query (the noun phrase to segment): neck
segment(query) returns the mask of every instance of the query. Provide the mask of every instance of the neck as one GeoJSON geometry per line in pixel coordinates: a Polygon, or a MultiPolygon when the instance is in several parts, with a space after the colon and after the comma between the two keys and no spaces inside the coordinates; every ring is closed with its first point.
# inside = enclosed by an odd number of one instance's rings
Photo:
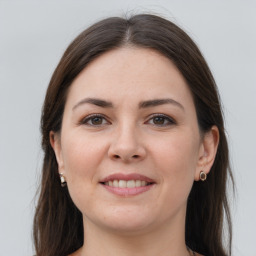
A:
{"type": "Polygon", "coordinates": [[[142,255],[149,256],[153,256],[157,255],[160,256],[177,255],[186,256],[190,255],[185,244],[185,213],[182,217],[178,216],[175,221],[170,221],[170,223],[164,223],[163,225],[156,228],[133,232],[118,232],[105,228],[99,227],[95,225],[87,219],[84,219],[84,230],[85,236],[84,245],[80,251],[80,256],[109,256],[107,255],[116,256],[138,256],[142,255]]]}

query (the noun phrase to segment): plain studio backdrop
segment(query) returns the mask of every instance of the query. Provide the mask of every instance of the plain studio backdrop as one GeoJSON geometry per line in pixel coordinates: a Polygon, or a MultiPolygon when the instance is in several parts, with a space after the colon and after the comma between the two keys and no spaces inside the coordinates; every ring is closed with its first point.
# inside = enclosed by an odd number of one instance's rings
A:
{"type": "Polygon", "coordinates": [[[235,201],[231,195],[234,230],[233,256],[256,256],[256,170],[255,166],[256,156],[256,77],[256,1],[248,1],[220,0],[216,1],[204,0],[162,0],[156,1],[144,0],[122,1],[118,0],[50,1],[9,1],[0,1],[0,175],[0,255],[18,256],[28,256],[33,254],[32,235],[32,224],[35,204],[34,197],[38,183],[42,160],[42,152],[40,146],[40,135],[39,128],[41,107],[49,80],[63,52],[74,37],[91,24],[103,18],[110,16],[144,12],[148,12],[161,15],[181,26],[197,43],[209,64],[218,85],[224,106],[226,125],[231,153],[231,160],[237,187],[237,195],[235,201]]]}

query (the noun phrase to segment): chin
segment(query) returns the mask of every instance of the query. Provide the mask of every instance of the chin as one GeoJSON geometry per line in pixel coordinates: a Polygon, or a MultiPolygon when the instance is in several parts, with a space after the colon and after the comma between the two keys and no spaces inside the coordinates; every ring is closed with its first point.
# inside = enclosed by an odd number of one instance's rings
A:
{"type": "Polygon", "coordinates": [[[140,234],[147,232],[150,228],[150,227],[149,223],[141,222],[135,221],[137,222],[132,221],[124,223],[123,221],[118,221],[115,223],[105,223],[103,224],[106,230],[107,228],[108,232],[117,233],[120,235],[132,236],[140,234]]]}
{"type": "Polygon", "coordinates": [[[137,210],[139,209],[129,209],[128,207],[124,207],[126,208],[118,209],[116,207],[115,211],[110,211],[102,213],[101,214],[98,219],[97,221],[95,218],[95,223],[98,222],[98,225],[113,232],[119,232],[125,234],[131,234],[143,232],[143,230],[148,230],[152,225],[155,221],[152,215],[152,211],[150,212],[142,212],[137,210]]]}

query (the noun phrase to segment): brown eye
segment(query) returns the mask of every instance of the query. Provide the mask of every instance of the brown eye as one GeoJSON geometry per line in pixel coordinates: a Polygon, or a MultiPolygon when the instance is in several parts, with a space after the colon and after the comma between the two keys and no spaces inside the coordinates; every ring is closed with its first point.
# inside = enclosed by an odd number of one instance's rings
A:
{"type": "Polygon", "coordinates": [[[101,125],[103,121],[103,118],[101,117],[95,117],[91,118],[91,124],[96,125],[101,125]]]}
{"type": "Polygon", "coordinates": [[[153,123],[157,125],[161,125],[165,124],[166,118],[160,116],[158,117],[154,117],[153,119],[153,123]]]}
{"type": "Polygon", "coordinates": [[[81,121],[80,124],[91,126],[100,126],[108,124],[108,122],[104,116],[98,115],[92,115],[88,116],[81,121]]]}
{"type": "Polygon", "coordinates": [[[156,114],[150,119],[149,119],[148,123],[156,126],[168,126],[172,125],[176,123],[171,117],[164,115],[160,114],[156,114]]]}

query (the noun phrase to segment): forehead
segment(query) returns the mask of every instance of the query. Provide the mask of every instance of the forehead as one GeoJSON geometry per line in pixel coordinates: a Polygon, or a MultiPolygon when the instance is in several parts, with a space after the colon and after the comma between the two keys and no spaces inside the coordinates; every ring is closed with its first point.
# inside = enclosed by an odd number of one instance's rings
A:
{"type": "Polygon", "coordinates": [[[67,105],[71,101],[81,100],[84,97],[97,97],[107,99],[113,101],[121,101],[126,99],[135,100],[139,100],[156,98],[171,97],[177,100],[182,100],[191,101],[192,97],[189,89],[182,75],[173,63],[166,57],[154,50],[134,47],[123,47],[105,53],[94,60],[88,65],[84,69],[76,78],[72,84],[69,92],[67,105]]]}

